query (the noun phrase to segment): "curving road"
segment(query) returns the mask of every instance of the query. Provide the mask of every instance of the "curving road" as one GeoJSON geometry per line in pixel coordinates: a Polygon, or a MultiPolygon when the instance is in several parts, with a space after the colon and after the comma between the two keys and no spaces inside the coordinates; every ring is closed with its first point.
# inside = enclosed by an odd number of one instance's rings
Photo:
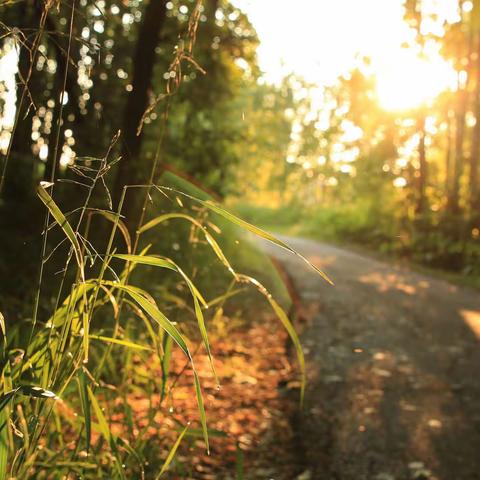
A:
{"type": "Polygon", "coordinates": [[[308,240],[282,237],[317,266],[326,271],[337,286],[331,287],[297,258],[271,245],[264,245],[265,249],[283,264],[300,296],[303,311],[309,319],[303,329],[302,340],[306,353],[309,382],[305,414],[294,426],[297,432],[295,448],[299,455],[299,479],[380,480],[426,479],[453,480],[480,479],[480,294],[474,290],[458,287],[441,280],[416,273],[406,268],[385,263],[347,250],[308,240]]]}

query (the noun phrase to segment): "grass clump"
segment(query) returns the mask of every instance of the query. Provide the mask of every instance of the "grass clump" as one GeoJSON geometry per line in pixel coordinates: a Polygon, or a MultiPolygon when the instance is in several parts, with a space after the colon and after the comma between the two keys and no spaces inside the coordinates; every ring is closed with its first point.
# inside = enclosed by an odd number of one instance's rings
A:
{"type": "MultiPolygon", "coordinates": [[[[0,412],[3,418],[0,456],[1,478],[59,478],[70,475],[80,475],[84,478],[131,478],[144,472],[146,446],[141,434],[154,426],[154,408],[162,407],[171,387],[170,368],[171,350],[179,348],[192,372],[192,393],[196,396],[199,423],[205,448],[209,450],[209,434],[200,378],[195,367],[194,352],[202,346],[208,356],[212,375],[217,381],[207,327],[221,312],[226,301],[246,284],[251,285],[263,294],[292,340],[303,372],[304,362],[299,340],[285,312],[264,286],[252,277],[236,272],[224,254],[207,219],[212,213],[282,247],[290,249],[284,242],[234,216],[218,204],[183,194],[184,198],[201,206],[194,216],[183,213],[161,214],[140,225],[132,242],[122,218],[122,203],[116,212],[109,210],[90,210],[86,202],[79,211],[65,215],[49,193],[50,185],[39,185],[38,196],[47,209],[50,222],[43,234],[59,234],[67,258],[55,306],[48,319],[35,318],[30,322],[27,345],[19,346],[18,339],[25,335],[26,325],[7,327],[2,317],[3,344],[1,353],[3,394],[0,398],[0,412]],[[166,228],[161,224],[172,220],[186,222],[221,267],[228,271],[231,281],[221,296],[208,301],[200,291],[191,275],[175,261],[142,242],[142,234],[152,229],[166,228]],[[179,297],[166,291],[163,299],[130,281],[142,267],[155,268],[161,279],[162,272],[174,274],[179,278],[170,285],[185,284],[191,300],[178,303],[179,297]],[[143,391],[146,398],[158,393],[160,400],[159,405],[152,405],[142,428],[132,419],[129,401],[132,392],[143,391]],[[92,215],[100,213],[111,229],[105,252],[100,253],[89,238],[88,226],[92,215]],[[169,319],[172,302],[182,307],[176,322],[169,319]],[[157,365],[162,376],[149,378],[148,365],[157,365]],[[126,427],[116,431],[111,426],[120,420],[126,427]],[[146,377],[135,378],[143,362],[146,377]],[[71,225],[74,213],[79,217],[75,228],[71,225]]],[[[182,425],[182,431],[158,470],[158,477],[165,472],[189,425],[182,425]]],[[[167,196],[173,204],[180,192],[169,187],[154,186],[157,195],[167,196]]],[[[304,390],[305,379],[302,373],[301,396],[304,390]]]]}

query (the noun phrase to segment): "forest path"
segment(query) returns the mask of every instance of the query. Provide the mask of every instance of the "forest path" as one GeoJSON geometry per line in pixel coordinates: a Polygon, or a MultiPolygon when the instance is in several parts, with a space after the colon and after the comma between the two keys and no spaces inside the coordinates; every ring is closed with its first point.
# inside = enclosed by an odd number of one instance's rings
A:
{"type": "Polygon", "coordinates": [[[480,293],[346,250],[310,240],[281,237],[318,267],[326,271],[337,286],[331,287],[297,258],[271,245],[262,246],[283,265],[300,296],[301,307],[310,319],[303,329],[302,340],[305,350],[309,383],[306,396],[306,413],[296,420],[297,443],[302,473],[298,479],[380,480],[417,479],[459,480],[480,479],[480,293]]]}

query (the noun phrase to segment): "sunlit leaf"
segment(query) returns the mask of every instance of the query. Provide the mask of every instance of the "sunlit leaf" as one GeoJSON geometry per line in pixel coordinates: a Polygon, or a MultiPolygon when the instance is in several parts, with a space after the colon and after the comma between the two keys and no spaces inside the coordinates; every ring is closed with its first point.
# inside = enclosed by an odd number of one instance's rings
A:
{"type": "Polygon", "coordinates": [[[172,322],[159,310],[157,306],[148,299],[141,293],[142,291],[131,286],[122,285],[118,284],[114,284],[115,288],[125,291],[142,309],[146,313],[164,329],[179,346],[187,357],[191,360],[191,355],[187,345],[181,334],[172,322]]]}

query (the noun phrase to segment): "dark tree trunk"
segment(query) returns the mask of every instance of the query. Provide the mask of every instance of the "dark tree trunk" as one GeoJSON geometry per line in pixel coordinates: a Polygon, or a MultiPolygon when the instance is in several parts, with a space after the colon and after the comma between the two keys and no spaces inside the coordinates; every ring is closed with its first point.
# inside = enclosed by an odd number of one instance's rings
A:
{"type": "Polygon", "coordinates": [[[420,138],[418,147],[419,161],[419,173],[417,185],[418,185],[417,198],[416,213],[421,215],[421,214],[425,213],[427,204],[426,197],[426,190],[428,170],[426,155],[426,150],[425,139],[426,135],[425,128],[425,115],[421,112],[418,122],[418,126],[420,138]]]}
{"type": "Polygon", "coordinates": [[[455,151],[450,194],[448,198],[447,207],[451,214],[455,214],[460,212],[460,184],[464,169],[465,158],[464,153],[464,142],[466,122],[466,115],[469,97],[468,90],[470,80],[471,81],[473,72],[472,55],[474,39],[474,23],[473,18],[470,20],[467,49],[465,53],[460,46],[457,56],[458,61],[465,57],[466,61],[465,69],[468,75],[462,86],[459,82],[456,114],[455,151]]]}
{"type": "MultiPolygon", "coordinates": [[[[121,142],[122,142],[121,159],[118,166],[113,192],[114,206],[118,205],[125,185],[142,183],[146,183],[145,172],[139,159],[143,134],[137,135],[138,127],[149,102],[149,93],[151,88],[153,72],[155,63],[155,50],[158,44],[160,35],[166,16],[166,0],[150,0],[143,13],[143,18],[140,28],[133,60],[132,89],[128,96],[124,112],[121,142]]],[[[138,195],[129,195],[123,209],[123,213],[127,216],[127,220],[130,225],[136,220],[140,211],[138,195]]]]}
{"type": "Polygon", "coordinates": [[[478,210],[480,206],[480,202],[478,184],[478,174],[480,151],[480,34],[478,37],[477,56],[478,54],[476,69],[477,67],[476,75],[475,94],[475,112],[474,112],[476,121],[472,135],[472,144],[470,156],[469,187],[469,197],[470,211],[473,216],[478,216],[478,210]]]}
{"type": "Polygon", "coordinates": [[[447,143],[445,155],[445,170],[444,191],[448,200],[450,189],[451,172],[452,156],[452,122],[449,111],[447,111],[447,116],[446,123],[447,121],[446,135],[447,143]]]}
{"type": "Polygon", "coordinates": [[[448,210],[452,213],[458,213],[460,208],[459,204],[460,194],[460,180],[463,172],[464,156],[464,150],[463,150],[465,130],[465,121],[467,102],[467,92],[465,88],[459,91],[459,104],[455,116],[455,133],[454,160],[452,171],[451,186],[448,198],[448,210]]]}

